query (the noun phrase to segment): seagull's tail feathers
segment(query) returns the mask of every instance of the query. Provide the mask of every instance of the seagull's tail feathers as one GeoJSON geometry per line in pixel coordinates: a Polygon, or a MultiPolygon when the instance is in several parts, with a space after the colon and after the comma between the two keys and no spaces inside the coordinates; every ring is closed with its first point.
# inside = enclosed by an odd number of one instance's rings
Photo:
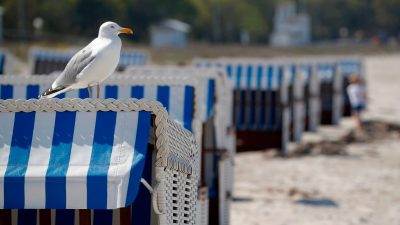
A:
{"type": "Polygon", "coordinates": [[[55,88],[54,89],[50,87],[50,88],[45,91],[41,94],[39,96],[40,99],[48,98],[52,98],[58,95],[67,91],[69,90],[65,87],[60,86],[55,88]]]}

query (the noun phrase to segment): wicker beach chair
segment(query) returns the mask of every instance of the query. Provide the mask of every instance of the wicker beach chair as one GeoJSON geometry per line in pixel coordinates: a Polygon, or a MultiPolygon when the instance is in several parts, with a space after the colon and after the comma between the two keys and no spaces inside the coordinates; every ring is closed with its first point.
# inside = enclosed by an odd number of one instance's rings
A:
{"type": "Polygon", "coordinates": [[[145,99],[125,99],[121,100],[109,99],[52,99],[32,100],[0,100],[0,150],[0,221],[4,224],[71,224],[75,225],[96,224],[124,225],[129,224],[195,224],[197,195],[197,185],[199,174],[199,152],[194,136],[187,130],[169,118],[167,112],[160,103],[145,99]]]}
{"type": "MultiPolygon", "coordinates": [[[[36,47],[29,50],[29,62],[31,69],[31,73],[37,75],[50,74],[57,71],[62,71],[75,53],[78,49],[60,50],[53,49],[47,48],[38,48],[36,47]]],[[[150,63],[150,58],[147,52],[140,50],[125,50],[121,52],[120,61],[117,70],[122,71],[127,67],[133,65],[140,66],[145,65],[150,63]]]]}
{"type": "Polygon", "coordinates": [[[289,135],[289,123],[290,115],[288,105],[288,75],[284,69],[284,65],[278,62],[247,58],[243,59],[227,58],[221,58],[217,59],[194,59],[193,65],[206,68],[215,67],[224,68],[234,86],[233,93],[234,98],[233,103],[233,121],[236,127],[237,143],[238,151],[263,149],[271,147],[279,148],[283,154],[287,154],[287,147],[289,135]]]}
{"type": "Polygon", "coordinates": [[[147,72],[147,76],[151,74],[157,74],[160,76],[175,76],[191,80],[198,80],[200,91],[203,93],[201,101],[195,104],[203,104],[203,110],[201,117],[203,131],[202,140],[202,166],[201,181],[202,185],[208,187],[209,204],[209,224],[229,224],[230,212],[230,205],[233,189],[233,172],[234,156],[236,152],[235,135],[230,116],[230,112],[226,110],[231,108],[232,95],[231,94],[231,84],[227,78],[226,73],[221,69],[201,69],[193,67],[161,66],[153,66],[148,69],[138,69],[132,68],[132,72],[128,69],[127,74],[141,73],[142,74],[147,72]]]}
{"type": "Polygon", "coordinates": [[[304,100],[305,104],[304,113],[305,117],[304,130],[306,131],[317,132],[319,128],[320,120],[320,90],[319,77],[315,70],[315,66],[312,63],[300,61],[300,72],[303,78],[304,86],[304,100]]]}
{"type": "Polygon", "coordinates": [[[334,60],[330,59],[323,59],[321,60],[316,60],[316,71],[319,77],[320,81],[321,113],[321,123],[331,125],[338,125],[340,121],[342,115],[343,101],[343,90],[342,86],[343,84],[342,79],[344,78],[340,75],[339,68],[334,60]]]}
{"type": "MultiPolygon", "coordinates": [[[[203,91],[198,85],[198,81],[189,77],[185,77],[172,75],[159,76],[165,69],[141,69],[136,72],[127,74],[115,74],[106,81],[101,89],[99,94],[100,98],[109,98],[122,99],[134,97],[135,98],[144,98],[156,100],[162,103],[173,121],[179,124],[188,130],[193,132],[198,143],[201,143],[202,137],[202,132],[201,117],[203,110],[202,98],[203,91]]],[[[18,97],[21,98],[33,98],[37,97],[38,93],[48,87],[57,75],[50,76],[4,76],[0,78],[0,97],[5,99],[18,97]]],[[[87,89],[80,89],[56,96],[59,98],[88,98],[88,93],[87,89]]],[[[208,210],[208,199],[207,195],[200,195],[198,204],[200,209],[206,209],[206,211],[202,211],[198,214],[206,214],[208,210]]],[[[203,215],[198,218],[205,218],[208,220],[208,215],[203,215]]],[[[208,193],[202,190],[201,194],[208,193]]],[[[98,94],[94,91],[94,97],[98,94]]],[[[197,223],[200,224],[208,224],[206,223],[197,223]]]]}

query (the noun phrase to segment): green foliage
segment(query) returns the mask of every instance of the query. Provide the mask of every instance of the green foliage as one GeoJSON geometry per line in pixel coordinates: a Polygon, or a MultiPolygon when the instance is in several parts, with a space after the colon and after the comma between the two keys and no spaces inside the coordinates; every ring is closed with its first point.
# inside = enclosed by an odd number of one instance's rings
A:
{"type": "MultiPolygon", "coordinates": [[[[112,20],[124,25],[134,28],[136,38],[143,41],[147,39],[148,28],[153,24],[165,18],[174,18],[179,19],[192,25],[192,38],[200,40],[226,42],[238,42],[241,32],[249,32],[252,42],[267,42],[273,27],[273,15],[276,4],[288,1],[286,0],[0,0],[0,5],[5,6],[4,24],[6,31],[16,31],[21,24],[19,20],[19,9],[23,8],[25,12],[24,23],[28,34],[32,33],[32,22],[35,17],[41,17],[45,20],[44,32],[53,35],[67,34],[73,36],[93,36],[97,34],[98,27],[103,21],[112,20]]],[[[317,40],[339,38],[339,30],[344,27],[348,29],[350,37],[359,32],[369,37],[385,32],[387,35],[398,36],[400,29],[400,0],[292,0],[297,3],[299,12],[307,12],[311,15],[313,38],[317,40]]]]}

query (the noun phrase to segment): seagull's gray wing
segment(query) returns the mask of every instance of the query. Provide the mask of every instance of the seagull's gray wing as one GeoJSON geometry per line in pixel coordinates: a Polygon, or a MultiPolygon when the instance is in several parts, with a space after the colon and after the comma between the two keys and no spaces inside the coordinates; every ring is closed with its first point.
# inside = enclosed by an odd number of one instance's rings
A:
{"type": "Polygon", "coordinates": [[[74,55],[68,63],[66,67],[59,77],[56,79],[53,85],[57,87],[63,87],[65,88],[74,83],[75,83],[77,76],[95,59],[95,55],[92,55],[92,51],[89,46],[80,51],[74,55]]]}

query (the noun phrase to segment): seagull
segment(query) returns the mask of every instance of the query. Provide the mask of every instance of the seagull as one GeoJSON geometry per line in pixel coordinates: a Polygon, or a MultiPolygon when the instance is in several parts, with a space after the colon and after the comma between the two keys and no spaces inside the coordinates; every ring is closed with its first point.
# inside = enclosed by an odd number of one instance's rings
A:
{"type": "Polygon", "coordinates": [[[99,29],[98,37],[74,55],[70,60],[63,71],[52,84],[51,87],[42,93],[38,98],[52,98],[62,93],[70,91],[75,89],[88,88],[89,97],[92,97],[92,86],[97,86],[97,99],[99,96],[100,84],[110,76],[115,70],[119,62],[121,47],[121,40],[118,35],[122,33],[133,35],[133,31],[129,28],[124,28],[113,22],[104,22],[99,29]]]}

